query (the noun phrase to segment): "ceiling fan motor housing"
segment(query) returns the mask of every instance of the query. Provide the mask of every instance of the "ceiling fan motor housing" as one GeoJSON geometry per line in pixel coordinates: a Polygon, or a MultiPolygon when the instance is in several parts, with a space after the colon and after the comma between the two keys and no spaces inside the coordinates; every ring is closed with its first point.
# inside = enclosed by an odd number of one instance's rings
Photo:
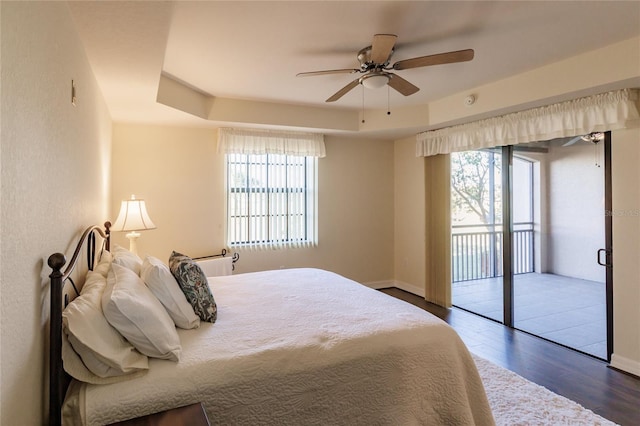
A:
{"type": "Polygon", "coordinates": [[[386,62],[381,64],[377,64],[371,60],[371,56],[372,50],[372,46],[369,46],[362,49],[358,52],[357,58],[361,65],[360,64],[361,71],[365,72],[374,69],[383,69],[389,65],[389,62],[395,50],[392,48],[390,53],[386,62]]]}

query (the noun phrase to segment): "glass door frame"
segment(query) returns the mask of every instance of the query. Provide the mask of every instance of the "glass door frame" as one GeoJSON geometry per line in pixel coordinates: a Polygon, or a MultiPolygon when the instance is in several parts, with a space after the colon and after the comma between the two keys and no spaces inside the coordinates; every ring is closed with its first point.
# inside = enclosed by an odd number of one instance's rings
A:
{"type": "Polygon", "coordinates": [[[502,195],[503,247],[503,309],[503,324],[514,329],[514,292],[513,281],[514,277],[513,268],[513,233],[512,206],[513,202],[512,198],[513,190],[513,146],[502,146],[502,195]]]}
{"type": "Polygon", "coordinates": [[[613,223],[612,174],[611,149],[612,135],[611,130],[604,133],[604,173],[605,187],[604,191],[605,227],[605,248],[606,258],[605,262],[606,272],[605,286],[606,298],[606,323],[607,345],[607,362],[611,362],[611,357],[613,353],[613,342],[614,338],[613,333],[613,235],[612,233],[613,223]]]}
{"type": "MultiPolygon", "coordinates": [[[[510,328],[515,328],[514,270],[513,221],[513,158],[514,146],[501,146],[502,164],[502,200],[503,266],[503,319],[502,323],[510,328]]],[[[605,286],[607,355],[606,360],[610,362],[613,351],[613,251],[612,228],[613,218],[611,213],[613,208],[612,197],[611,148],[611,132],[607,130],[604,134],[604,213],[605,239],[604,262],[601,261],[600,252],[594,254],[598,262],[606,268],[606,279],[605,286]]]]}

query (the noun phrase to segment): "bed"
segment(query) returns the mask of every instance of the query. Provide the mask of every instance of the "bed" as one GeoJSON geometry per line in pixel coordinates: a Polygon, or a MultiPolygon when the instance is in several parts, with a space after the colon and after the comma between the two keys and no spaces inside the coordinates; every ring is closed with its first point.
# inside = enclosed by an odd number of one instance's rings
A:
{"type": "MultiPolygon", "coordinates": [[[[468,350],[451,327],[429,313],[334,273],[317,269],[301,268],[249,273],[206,278],[217,305],[217,318],[214,323],[202,322],[198,328],[177,330],[182,350],[179,362],[149,357],[147,372],[143,375],[109,384],[90,384],[73,379],[67,387],[61,359],[61,348],[52,342],[62,339],[61,324],[62,297],[52,294],[51,424],[60,424],[63,415],[65,424],[107,424],[201,401],[212,424],[257,425],[261,424],[324,425],[390,424],[397,425],[492,425],[493,420],[481,380],[468,350]]],[[[50,259],[52,269],[52,292],[61,293],[66,277],[60,270],[63,265],[50,259]]],[[[108,233],[92,226],[87,232],[91,235],[96,233],[105,238],[104,251],[109,249],[108,233]]],[[[51,257],[60,260],[60,253],[51,257]]]]}

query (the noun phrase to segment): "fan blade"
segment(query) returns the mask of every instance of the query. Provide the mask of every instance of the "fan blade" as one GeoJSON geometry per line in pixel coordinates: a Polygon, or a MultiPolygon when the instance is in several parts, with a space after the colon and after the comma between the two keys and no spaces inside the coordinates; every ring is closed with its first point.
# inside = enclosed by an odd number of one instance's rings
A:
{"type": "Polygon", "coordinates": [[[359,84],[359,79],[355,79],[326,100],[326,102],[333,102],[339,99],[344,95],[354,88],[359,84]]]}
{"type": "Polygon", "coordinates": [[[387,62],[392,52],[396,42],[397,36],[392,34],[375,34],[373,40],[371,54],[371,61],[376,64],[383,64],[387,62]]]}
{"type": "Polygon", "coordinates": [[[337,69],[335,70],[324,70],[322,71],[304,72],[296,74],[297,77],[316,76],[319,75],[338,74],[349,73],[353,73],[360,72],[360,70],[358,69],[337,69]]]}
{"type": "Polygon", "coordinates": [[[468,49],[464,50],[456,51],[445,53],[431,55],[399,61],[393,64],[393,69],[397,70],[401,70],[414,68],[428,66],[452,63],[469,61],[473,59],[474,55],[473,49],[468,49]]]}
{"type": "Polygon", "coordinates": [[[570,146],[582,140],[585,140],[583,139],[584,137],[582,136],[577,136],[562,145],[563,146],[570,146]]]}
{"type": "Polygon", "coordinates": [[[414,85],[403,78],[395,74],[389,73],[389,77],[388,85],[403,95],[408,96],[413,94],[420,90],[414,85]]]}

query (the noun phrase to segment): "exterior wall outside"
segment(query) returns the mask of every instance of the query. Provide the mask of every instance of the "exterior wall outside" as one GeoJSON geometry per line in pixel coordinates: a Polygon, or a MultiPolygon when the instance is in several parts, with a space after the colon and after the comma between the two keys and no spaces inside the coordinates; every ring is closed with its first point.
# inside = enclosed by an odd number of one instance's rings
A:
{"type": "MultiPolygon", "coordinates": [[[[199,129],[163,126],[116,124],[114,128],[112,218],[116,216],[121,201],[133,194],[145,199],[151,217],[157,226],[156,230],[143,232],[138,242],[139,253],[152,255],[166,262],[173,249],[195,257],[217,253],[225,246],[225,195],[224,156],[217,153],[216,131],[212,129],[199,129]]],[[[249,251],[240,249],[241,261],[235,266],[238,273],[269,269],[300,267],[316,267],[328,269],[358,281],[367,283],[393,279],[393,143],[389,141],[345,138],[326,136],[327,157],[318,159],[319,198],[319,246],[311,248],[249,251]]],[[[114,234],[114,241],[126,247],[128,243],[123,234],[114,234]]]]}
{"type": "Polygon", "coordinates": [[[533,154],[526,157],[533,162],[533,209],[534,231],[534,270],[539,273],[545,273],[549,272],[547,255],[548,256],[547,244],[548,246],[549,212],[546,206],[546,200],[548,200],[548,164],[545,154],[533,154]],[[543,207],[543,200],[545,200],[545,204],[543,207]]]}
{"type": "MultiPolygon", "coordinates": [[[[547,249],[548,273],[605,283],[605,269],[596,262],[597,250],[605,247],[604,224],[604,164],[599,167],[595,167],[595,153],[593,144],[580,143],[567,147],[553,145],[549,148],[547,164],[549,173],[547,183],[548,187],[547,210],[549,216],[547,240],[547,249]]],[[[597,146],[601,164],[603,162],[603,143],[597,146]]]]}
{"type": "Polygon", "coordinates": [[[1,78],[2,83],[1,112],[1,203],[0,226],[2,230],[0,285],[1,315],[1,425],[43,425],[47,402],[47,387],[49,294],[47,257],[55,251],[71,250],[73,235],[79,237],[82,227],[101,222],[108,211],[111,129],[111,119],[77,35],[66,2],[1,2],[1,78]],[[71,105],[71,79],[76,83],[78,99],[76,108],[71,105]]]}

